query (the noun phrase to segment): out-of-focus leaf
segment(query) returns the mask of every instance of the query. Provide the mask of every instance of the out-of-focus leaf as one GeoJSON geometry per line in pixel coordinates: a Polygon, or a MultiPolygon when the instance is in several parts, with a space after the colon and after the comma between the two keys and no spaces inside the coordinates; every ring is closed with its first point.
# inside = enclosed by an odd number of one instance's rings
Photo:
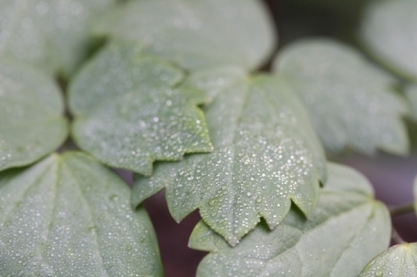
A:
{"type": "Polygon", "coordinates": [[[0,268],[1,276],[37,276],[50,277],[85,276],[97,277],[106,276],[162,276],[162,272],[156,238],[150,221],[144,209],[133,211],[129,202],[130,190],[117,175],[84,154],[78,153],[68,153],[61,156],[54,155],[24,170],[13,170],[0,173],[0,268]]]}
{"type": "Polygon", "coordinates": [[[266,11],[258,0],[196,0],[192,1],[186,0],[140,0],[138,1],[131,1],[119,9],[111,13],[96,24],[95,33],[102,35],[108,35],[114,39],[130,39],[137,40],[143,43],[145,52],[171,60],[188,69],[198,69],[214,67],[225,65],[234,65],[241,66],[249,70],[256,69],[268,58],[275,46],[276,42],[275,35],[271,21],[266,11]]]}
{"type": "Polygon", "coordinates": [[[292,201],[307,215],[312,214],[318,198],[319,180],[325,180],[325,160],[322,149],[308,121],[302,105],[285,82],[278,78],[266,75],[248,76],[241,70],[234,68],[224,68],[194,73],[188,81],[206,90],[213,100],[205,109],[207,123],[214,148],[213,153],[187,156],[183,161],[173,164],[157,164],[154,175],[149,178],[139,177],[134,187],[133,202],[135,206],[162,188],[167,187],[166,196],[169,208],[174,218],[179,221],[198,207],[203,219],[232,245],[236,245],[240,238],[256,226],[261,216],[265,218],[270,228],[275,228],[289,211],[292,201]]]}
{"type": "Polygon", "coordinates": [[[191,236],[189,245],[193,248],[210,252],[200,264],[197,273],[197,277],[230,276],[242,277],[261,276],[292,276],[315,277],[319,276],[340,277],[346,277],[357,276],[366,264],[376,255],[388,247],[390,238],[390,216],[385,206],[381,203],[374,200],[372,188],[363,176],[347,167],[330,164],[328,181],[320,196],[319,204],[308,220],[296,209],[292,209],[282,223],[271,232],[263,223],[256,227],[254,231],[248,234],[236,248],[231,247],[222,238],[202,222],[197,225],[191,236]]]}
{"type": "Polygon", "coordinates": [[[398,0],[394,1],[384,0],[378,1],[371,1],[362,19],[360,30],[360,37],[362,42],[368,49],[370,54],[382,63],[404,77],[417,80],[417,19],[417,1],[413,0],[398,0]]]}
{"type": "Polygon", "coordinates": [[[389,249],[378,256],[368,264],[362,272],[359,277],[417,277],[417,243],[412,243],[410,244],[403,244],[394,246],[389,249]]]}
{"type": "Polygon", "coordinates": [[[152,161],[157,160],[172,161],[181,159],[184,153],[207,152],[212,150],[205,122],[204,115],[197,105],[205,102],[206,96],[202,91],[182,85],[183,71],[163,61],[141,54],[140,50],[134,44],[110,44],[86,65],[71,85],[69,93],[70,107],[75,117],[73,128],[73,136],[79,146],[84,150],[91,153],[101,161],[115,167],[125,168],[146,175],[150,175],[152,171],[152,161]]]}
{"type": "Polygon", "coordinates": [[[59,90],[52,79],[35,69],[17,63],[2,61],[0,63],[0,170],[12,167],[27,165],[37,160],[58,148],[65,139],[67,135],[67,122],[63,115],[64,109],[63,101],[59,90]]]}
{"type": "Polygon", "coordinates": [[[49,73],[56,73],[56,71],[60,71],[66,75],[72,74],[88,53],[88,47],[91,42],[89,39],[89,28],[91,23],[94,18],[108,9],[116,0],[86,0],[82,1],[74,0],[2,0],[0,3],[0,56],[9,56],[37,66],[49,73]]]}
{"type": "Polygon", "coordinates": [[[325,147],[330,151],[339,152],[348,146],[357,151],[368,154],[372,154],[379,148],[392,153],[403,155],[408,152],[409,146],[405,125],[401,117],[409,112],[403,99],[394,93],[392,86],[395,81],[392,77],[366,61],[358,52],[342,44],[329,40],[309,40],[299,42],[290,46],[280,54],[275,62],[275,70],[288,81],[299,95],[307,108],[312,122],[325,147]]]}
{"type": "Polygon", "coordinates": [[[411,113],[414,120],[417,120],[417,84],[411,84],[406,87],[405,93],[409,103],[410,103],[411,109],[411,113]]]}

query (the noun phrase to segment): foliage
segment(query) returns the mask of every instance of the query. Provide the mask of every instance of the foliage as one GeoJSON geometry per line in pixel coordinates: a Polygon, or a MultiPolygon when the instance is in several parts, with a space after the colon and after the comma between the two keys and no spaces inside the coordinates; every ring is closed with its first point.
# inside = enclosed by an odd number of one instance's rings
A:
{"type": "MultiPolygon", "coordinates": [[[[164,188],[170,214],[179,222],[197,208],[202,218],[190,237],[189,247],[209,252],[200,264],[196,276],[416,276],[416,243],[405,243],[392,227],[390,211],[385,204],[374,199],[373,189],[364,176],[350,168],[326,161],[347,150],[373,156],[379,149],[397,155],[408,155],[411,145],[404,118],[417,119],[416,0],[390,0],[355,2],[346,12],[358,19],[356,32],[361,46],[326,38],[310,38],[287,44],[273,59],[278,40],[269,12],[260,0],[135,0],[127,1],[91,0],[79,2],[74,0],[2,0],[0,4],[0,276],[163,276],[156,234],[141,203],[164,188]],[[134,174],[133,188],[129,188],[110,167],[126,169],[134,174]],[[388,249],[391,237],[398,244],[388,249]],[[79,151],[69,151],[74,143],[79,151]]],[[[313,9],[317,6],[331,12],[349,4],[339,0],[331,2],[316,0],[309,4],[293,0],[292,7],[313,9]]],[[[417,182],[413,192],[417,199],[417,182]]]]}

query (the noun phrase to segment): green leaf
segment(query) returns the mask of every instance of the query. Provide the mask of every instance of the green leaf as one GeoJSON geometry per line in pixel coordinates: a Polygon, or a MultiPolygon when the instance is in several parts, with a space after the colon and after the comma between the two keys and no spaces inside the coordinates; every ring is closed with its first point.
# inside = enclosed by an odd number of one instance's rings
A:
{"type": "Polygon", "coordinates": [[[52,80],[39,71],[23,65],[4,61],[0,61],[0,171],[11,167],[27,165],[37,160],[58,148],[65,139],[67,135],[67,122],[63,115],[64,109],[63,101],[59,90],[52,80]]]}
{"type": "Polygon", "coordinates": [[[374,57],[397,73],[407,78],[417,80],[417,53],[416,49],[417,19],[417,1],[413,0],[397,0],[395,1],[371,1],[363,16],[360,28],[360,38],[365,47],[367,47],[370,55],[374,57]]]}
{"type": "Polygon", "coordinates": [[[139,177],[134,185],[133,200],[134,206],[140,203],[146,198],[167,186],[166,196],[169,208],[174,218],[179,221],[198,207],[203,219],[217,232],[224,236],[231,245],[236,245],[240,238],[256,226],[261,216],[265,218],[270,228],[275,228],[290,210],[291,200],[307,215],[311,215],[318,199],[319,179],[325,180],[325,159],[320,145],[308,122],[301,104],[282,80],[268,75],[246,76],[243,71],[235,68],[230,68],[196,73],[191,76],[189,82],[205,87],[214,98],[212,103],[206,107],[205,112],[214,150],[209,154],[187,156],[183,161],[173,164],[157,164],[154,175],[149,178],[139,177]]]}
{"type": "Polygon", "coordinates": [[[192,1],[186,0],[141,0],[139,1],[131,1],[102,19],[95,27],[95,32],[100,35],[107,35],[115,39],[130,39],[137,40],[143,43],[145,52],[171,60],[188,69],[198,69],[229,65],[241,66],[247,69],[255,69],[268,59],[276,43],[275,33],[271,21],[265,9],[258,0],[196,0],[192,1]]]}
{"type": "Polygon", "coordinates": [[[126,276],[162,276],[162,272],[156,238],[150,221],[144,209],[133,211],[129,202],[130,191],[126,184],[113,172],[82,153],[67,153],[61,156],[54,155],[24,170],[7,171],[0,174],[0,271],[3,276],[126,276]]]}
{"type": "Polygon", "coordinates": [[[2,0],[0,3],[0,16],[1,20],[0,29],[0,56],[9,56],[37,66],[49,73],[56,73],[56,71],[61,71],[67,75],[72,73],[88,54],[88,48],[91,43],[89,39],[89,26],[94,18],[106,10],[116,2],[115,0],[90,0],[86,1],[68,0],[2,0]]]}
{"type": "Polygon", "coordinates": [[[184,153],[207,152],[212,150],[203,113],[197,106],[205,101],[206,95],[197,89],[182,85],[184,74],[181,70],[161,60],[141,54],[139,48],[130,44],[111,44],[98,54],[91,62],[86,65],[71,85],[69,93],[70,107],[75,117],[73,128],[73,136],[79,146],[84,150],[91,153],[101,161],[115,167],[125,168],[149,176],[152,172],[152,162],[156,160],[173,161],[181,159],[184,153]]]}
{"type": "Polygon", "coordinates": [[[369,260],[388,247],[390,239],[390,231],[391,227],[389,213],[383,204],[373,199],[372,188],[364,177],[355,171],[347,167],[329,164],[329,180],[321,193],[319,202],[315,211],[308,220],[296,209],[292,209],[285,219],[275,230],[271,231],[263,224],[258,225],[255,230],[247,235],[238,246],[232,248],[218,235],[202,222],[197,225],[191,236],[189,244],[192,248],[212,252],[203,259],[198,268],[197,276],[240,276],[244,277],[259,276],[292,276],[315,277],[320,276],[343,277],[357,276],[369,260]]]}
{"type": "Polygon", "coordinates": [[[347,46],[331,40],[307,40],[296,43],[289,47],[280,54],[275,62],[275,70],[289,82],[301,98],[309,112],[310,118],[325,147],[330,151],[339,152],[348,146],[359,152],[373,155],[378,147],[388,152],[402,155],[408,153],[409,145],[406,128],[400,117],[408,113],[408,108],[402,98],[393,92],[392,85],[395,81],[392,77],[366,61],[361,54],[347,46]]]}
{"type": "Polygon", "coordinates": [[[410,244],[404,244],[393,246],[389,250],[384,252],[378,256],[367,265],[362,272],[359,277],[417,277],[417,243],[412,243],[410,244]]]}
{"type": "Polygon", "coordinates": [[[405,90],[405,94],[411,107],[411,114],[414,120],[417,120],[417,84],[409,84],[406,88],[405,90]]]}

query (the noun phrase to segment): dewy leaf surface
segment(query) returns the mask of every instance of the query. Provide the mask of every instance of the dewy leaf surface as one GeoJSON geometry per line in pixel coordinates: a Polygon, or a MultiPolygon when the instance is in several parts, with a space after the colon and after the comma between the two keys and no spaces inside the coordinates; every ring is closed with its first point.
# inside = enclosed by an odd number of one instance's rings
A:
{"type": "Polygon", "coordinates": [[[417,1],[413,0],[402,0],[390,1],[385,0],[381,1],[371,1],[365,12],[361,23],[360,36],[362,43],[369,49],[369,53],[402,76],[412,79],[417,80],[417,8],[417,1]]]}
{"type": "Polygon", "coordinates": [[[308,122],[301,104],[284,82],[278,78],[266,75],[246,76],[243,71],[235,68],[225,68],[195,73],[189,78],[189,82],[207,90],[213,101],[204,109],[214,149],[213,153],[187,156],[183,161],[173,164],[158,164],[154,174],[149,178],[138,178],[135,184],[133,196],[134,206],[140,203],[147,197],[166,187],[166,196],[169,208],[174,218],[179,221],[198,207],[203,219],[217,232],[226,238],[230,244],[234,245],[259,222],[261,216],[265,218],[271,228],[276,227],[290,210],[291,200],[307,215],[311,215],[318,198],[319,180],[325,180],[325,163],[322,149],[308,122]]]}
{"type": "Polygon", "coordinates": [[[197,105],[205,102],[206,96],[202,91],[182,85],[184,74],[181,70],[163,61],[141,54],[139,48],[129,43],[112,44],[99,53],[91,62],[86,65],[72,84],[69,92],[70,108],[75,117],[75,122],[72,129],[74,139],[82,149],[91,153],[101,161],[111,166],[125,168],[149,176],[152,172],[152,161],[157,160],[173,161],[181,159],[184,153],[203,152],[210,152],[212,148],[205,123],[204,115],[197,105]]]}
{"type": "Polygon", "coordinates": [[[187,69],[197,69],[208,68],[226,65],[234,65],[243,67],[249,70],[257,68],[268,58],[275,46],[276,42],[275,34],[271,20],[261,2],[257,0],[196,0],[192,1],[186,0],[140,0],[129,2],[119,9],[111,13],[96,25],[95,32],[101,35],[108,35],[115,39],[133,39],[142,42],[145,46],[144,51],[173,61],[187,69]]]}
{"type": "Polygon", "coordinates": [[[414,120],[417,120],[417,84],[415,83],[411,84],[409,84],[405,89],[405,94],[411,107],[411,111],[412,117],[414,120]]]}
{"type": "Polygon", "coordinates": [[[189,245],[193,248],[210,252],[198,266],[197,277],[231,276],[238,277],[263,277],[267,276],[308,277],[348,277],[357,276],[366,264],[379,253],[387,249],[390,239],[391,226],[389,213],[383,204],[374,200],[372,188],[363,176],[347,167],[330,164],[328,169],[329,175],[328,180],[320,195],[320,199],[316,209],[310,216],[308,220],[296,209],[292,209],[282,223],[275,228],[272,232],[263,224],[258,225],[253,232],[249,233],[238,246],[232,248],[202,221],[196,227],[191,236],[189,245]]]}
{"type": "Polygon", "coordinates": [[[393,92],[394,79],[368,62],[355,50],[337,42],[329,40],[306,40],[294,44],[286,49],[278,56],[274,66],[277,73],[288,81],[301,98],[308,110],[312,122],[325,147],[331,152],[339,152],[348,146],[361,153],[372,154],[379,148],[389,152],[402,155],[408,152],[409,144],[405,126],[400,117],[408,113],[408,109],[403,99],[393,92]]]}
{"type": "Polygon", "coordinates": [[[134,212],[129,202],[130,191],[126,184],[113,172],[86,155],[81,153],[67,153],[61,156],[54,155],[26,169],[2,172],[0,178],[0,268],[1,276],[36,276],[51,277],[82,276],[86,277],[117,276],[162,276],[162,272],[156,238],[150,221],[143,207],[134,212]]]}
{"type": "Polygon", "coordinates": [[[403,244],[394,246],[389,249],[378,256],[368,264],[362,272],[359,277],[417,277],[417,243],[411,243],[409,244],[403,244]]]}
{"type": "Polygon", "coordinates": [[[11,167],[27,165],[37,160],[58,148],[65,139],[67,134],[67,122],[63,115],[64,111],[63,99],[58,88],[52,79],[35,69],[16,63],[0,61],[0,171],[11,167]]]}
{"type": "Polygon", "coordinates": [[[0,3],[0,56],[9,56],[37,66],[49,73],[56,73],[56,71],[60,71],[66,75],[71,74],[87,55],[90,42],[89,37],[89,26],[94,18],[109,8],[116,0],[86,0],[82,1],[74,0],[2,0],[0,3]]]}

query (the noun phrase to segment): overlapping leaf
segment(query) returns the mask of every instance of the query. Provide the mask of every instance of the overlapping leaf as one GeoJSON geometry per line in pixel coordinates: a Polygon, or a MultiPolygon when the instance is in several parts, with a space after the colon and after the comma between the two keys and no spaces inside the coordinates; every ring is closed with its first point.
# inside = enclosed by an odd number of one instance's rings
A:
{"type": "Polygon", "coordinates": [[[329,167],[329,179],[322,192],[316,209],[308,221],[297,209],[292,209],[285,219],[275,230],[271,231],[263,224],[258,225],[255,230],[246,236],[239,245],[234,248],[230,247],[225,241],[202,222],[197,225],[191,236],[189,245],[193,248],[212,252],[200,263],[197,274],[198,277],[227,276],[243,277],[260,276],[292,276],[315,277],[319,276],[344,277],[357,276],[366,264],[376,255],[388,247],[390,238],[390,218],[386,207],[373,199],[372,188],[364,177],[356,172],[346,167],[332,164],[329,167]]]}
{"type": "Polygon", "coordinates": [[[61,156],[53,155],[27,169],[1,172],[0,179],[0,271],[2,276],[52,276],[56,277],[79,276],[162,276],[162,272],[156,240],[152,226],[146,213],[142,207],[136,212],[132,211],[129,201],[130,193],[129,189],[117,175],[84,154],[78,153],[68,153],[61,156]]]}
{"type": "Polygon", "coordinates": [[[91,153],[101,161],[112,166],[129,169],[142,174],[150,175],[152,171],[152,161],[157,160],[180,160],[184,153],[201,152],[207,152],[212,149],[203,113],[197,106],[205,101],[206,95],[202,91],[182,85],[183,71],[163,61],[147,56],[142,55],[137,47],[128,43],[121,44],[112,44],[99,53],[81,72],[72,84],[69,93],[71,110],[75,116],[75,122],[73,128],[73,136],[77,143],[82,149],[91,153]]]}
{"type": "Polygon", "coordinates": [[[289,211],[292,201],[307,215],[311,214],[316,204],[318,196],[319,180],[325,180],[325,169],[323,153],[320,145],[308,122],[303,108],[286,84],[278,78],[264,75],[249,77],[237,68],[224,68],[195,73],[190,77],[189,82],[207,90],[213,101],[204,109],[214,149],[211,154],[193,155],[189,156],[179,163],[157,165],[154,175],[149,178],[138,178],[134,188],[133,203],[136,205],[162,188],[167,187],[166,195],[169,208],[174,218],[178,221],[194,210],[198,208],[203,219],[217,232],[224,236],[230,244],[234,245],[259,222],[261,215],[265,218],[270,228],[276,227],[289,211]]]}
{"type": "Polygon", "coordinates": [[[64,106],[59,90],[54,83],[52,79],[37,70],[15,63],[0,61],[0,171],[7,168],[26,165],[32,163],[56,149],[64,141],[67,134],[67,125],[66,120],[63,116],[64,106]]]}
{"type": "Polygon", "coordinates": [[[384,0],[380,1],[372,1],[364,14],[361,25],[360,33],[360,37],[364,45],[369,49],[369,53],[402,76],[417,80],[417,53],[416,49],[417,31],[417,1],[413,0],[401,0],[391,1],[384,0]]]}
{"type": "Polygon", "coordinates": [[[417,243],[412,243],[410,244],[406,244],[398,245],[394,246],[387,251],[381,254],[369,263],[358,277],[406,277],[417,277],[417,243]]]}
{"type": "Polygon", "coordinates": [[[392,86],[395,81],[388,75],[368,62],[355,50],[336,42],[328,40],[311,40],[297,43],[289,47],[278,56],[275,65],[276,71],[287,80],[299,95],[308,109],[310,117],[315,128],[326,148],[331,151],[338,152],[348,146],[359,152],[373,154],[378,147],[394,154],[404,154],[408,152],[409,144],[405,126],[400,117],[408,113],[404,100],[394,93],[392,86]]]}
{"type": "Polygon", "coordinates": [[[417,84],[411,84],[406,87],[405,93],[409,102],[411,107],[412,116],[416,121],[417,119],[417,84]]]}
{"type": "Polygon", "coordinates": [[[97,24],[95,32],[102,35],[108,35],[115,39],[133,39],[141,41],[145,46],[144,51],[171,60],[188,69],[197,69],[215,67],[225,65],[234,65],[241,66],[247,69],[254,69],[260,66],[269,55],[275,46],[274,32],[268,14],[258,0],[197,0],[193,1],[183,0],[141,0],[129,2],[118,10],[110,14],[97,24]]]}
{"type": "Polygon", "coordinates": [[[2,0],[0,3],[0,56],[9,56],[33,64],[50,73],[56,73],[56,71],[61,71],[65,74],[71,74],[85,57],[88,53],[89,39],[89,25],[94,18],[106,10],[116,2],[115,0],[87,0],[83,1],[69,0],[2,0]]]}

